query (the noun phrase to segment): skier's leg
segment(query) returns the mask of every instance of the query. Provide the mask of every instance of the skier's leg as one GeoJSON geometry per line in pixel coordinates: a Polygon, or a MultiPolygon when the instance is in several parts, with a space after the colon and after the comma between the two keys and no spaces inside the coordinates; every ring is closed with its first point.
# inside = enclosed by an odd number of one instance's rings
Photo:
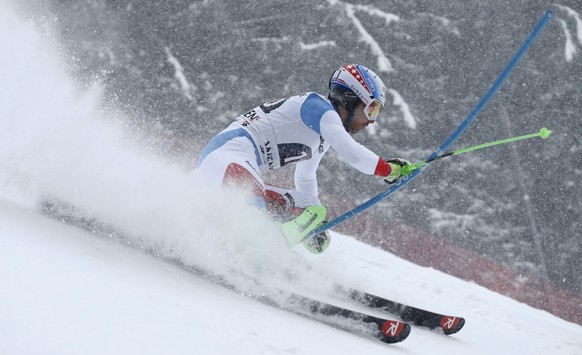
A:
{"type": "Polygon", "coordinates": [[[203,179],[205,184],[210,187],[215,189],[234,188],[248,192],[251,196],[251,204],[255,205],[261,209],[266,210],[264,183],[262,179],[252,143],[242,136],[228,141],[204,156],[199,163],[198,172],[203,179]]]}
{"type": "Polygon", "coordinates": [[[264,187],[262,180],[259,175],[258,177],[253,174],[243,165],[233,162],[226,167],[222,183],[222,188],[235,188],[243,190],[251,194],[251,204],[255,205],[264,211],[268,211],[268,207],[266,203],[266,197],[264,187]]]}
{"type": "MultiPolygon", "coordinates": [[[[265,211],[275,218],[283,221],[289,221],[300,215],[306,207],[320,203],[318,199],[301,192],[271,186],[267,189],[260,173],[259,164],[252,143],[242,136],[226,142],[222,145],[206,151],[204,155],[199,161],[199,166],[198,170],[207,185],[214,188],[234,187],[248,191],[251,195],[250,203],[265,211]]],[[[312,252],[317,253],[323,252],[329,244],[329,234],[325,232],[303,243],[306,248],[312,252]]]]}
{"type": "Polygon", "coordinates": [[[321,205],[319,199],[305,193],[296,190],[286,189],[267,184],[265,190],[266,199],[268,211],[273,217],[282,221],[287,221],[296,217],[303,212],[304,209],[312,205],[321,205]]]}
{"type": "Polygon", "coordinates": [[[282,222],[288,221],[298,216],[303,212],[304,208],[296,207],[295,199],[291,193],[291,190],[284,189],[269,185],[267,185],[265,191],[267,210],[273,218],[282,222]]]}

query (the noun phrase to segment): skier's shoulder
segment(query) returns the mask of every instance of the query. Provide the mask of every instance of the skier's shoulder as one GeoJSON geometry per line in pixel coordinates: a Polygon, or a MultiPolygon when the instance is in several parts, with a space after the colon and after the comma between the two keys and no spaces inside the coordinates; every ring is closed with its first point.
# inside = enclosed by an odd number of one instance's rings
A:
{"type": "Polygon", "coordinates": [[[337,115],[329,100],[325,97],[315,92],[308,92],[299,96],[302,101],[299,112],[302,122],[316,132],[316,133],[321,134],[320,126],[322,117],[330,112],[335,115],[337,115]]]}
{"type": "Polygon", "coordinates": [[[295,96],[301,101],[300,114],[304,119],[307,117],[317,117],[319,120],[327,111],[334,111],[333,107],[327,98],[317,93],[313,92],[308,92],[299,96],[295,96]]]}

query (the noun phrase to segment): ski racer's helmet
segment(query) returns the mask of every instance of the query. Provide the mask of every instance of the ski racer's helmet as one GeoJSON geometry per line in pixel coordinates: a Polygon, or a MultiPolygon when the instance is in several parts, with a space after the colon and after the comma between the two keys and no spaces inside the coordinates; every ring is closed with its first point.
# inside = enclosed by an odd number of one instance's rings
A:
{"type": "Polygon", "coordinates": [[[385,104],[386,95],[385,93],[386,89],[380,78],[371,70],[359,64],[346,64],[334,72],[329,82],[329,90],[330,88],[329,98],[339,102],[349,112],[353,114],[354,109],[360,101],[365,104],[364,113],[367,119],[375,122],[385,104]]]}

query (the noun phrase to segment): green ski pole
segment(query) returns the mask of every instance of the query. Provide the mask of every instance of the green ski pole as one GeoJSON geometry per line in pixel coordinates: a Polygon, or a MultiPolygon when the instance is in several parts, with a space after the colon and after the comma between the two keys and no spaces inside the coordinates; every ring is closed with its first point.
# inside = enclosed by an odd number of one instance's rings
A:
{"type": "Polygon", "coordinates": [[[408,166],[404,166],[402,172],[405,175],[407,175],[423,166],[427,165],[434,161],[442,159],[450,156],[457,155],[464,153],[497,145],[516,141],[526,139],[537,137],[541,137],[543,139],[547,139],[552,132],[552,131],[544,127],[540,129],[540,131],[536,133],[519,136],[514,137],[495,141],[473,146],[455,151],[443,154],[430,159],[412,164],[408,166]]]}

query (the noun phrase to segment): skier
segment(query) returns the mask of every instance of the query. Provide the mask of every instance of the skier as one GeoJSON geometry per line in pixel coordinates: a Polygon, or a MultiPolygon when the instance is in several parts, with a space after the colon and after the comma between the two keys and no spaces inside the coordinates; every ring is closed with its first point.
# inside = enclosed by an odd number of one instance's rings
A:
{"type": "MultiPolygon", "coordinates": [[[[198,159],[199,171],[211,187],[217,188],[231,186],[245,189],[250,192],[257,206],[279,220],[292,219],[301,213],[308,206],[321,205],[318,195],[316,171],[325,152],[331,147],[350,165],[365,174],[379,176],[389,183],[395,183],[402,175],[402,167],[411,163],[401,158],[385,160],[355,141],[350,135],[358,132],[376,121],[385,104],[385,87],[380,78],[371,70],[359,64],[347,64],[335,71],[329,82],[329,93],[327,98],[314,92],[267,102],[242,115],[209,142],[202,150],[198,159]],[[294,177],[295,189],[289,190],[265,184],[262,177],[264,173],[296,162],[294,177]]],[[[324,232],[304,242],[304,246],[313,253],[321,253],[328,248],[330,240],[329,233],[324,232]]]]}

